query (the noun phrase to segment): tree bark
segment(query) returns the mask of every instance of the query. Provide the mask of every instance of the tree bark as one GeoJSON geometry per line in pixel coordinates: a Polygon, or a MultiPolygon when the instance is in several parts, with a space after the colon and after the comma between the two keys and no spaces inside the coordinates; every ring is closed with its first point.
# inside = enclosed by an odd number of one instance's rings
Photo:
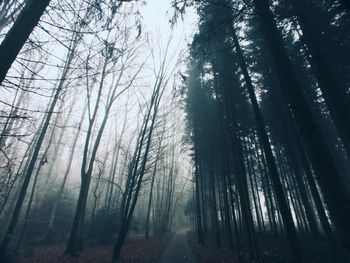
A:
{"type": "Polygon", "coordinates": [[[6,35],[0,46],[0,56],[1,60],[0,67],[0,85],[5,78],[8,71],[18,55],[20,51],[32,32],[39,22],[40,19],[50,2],[50,0],[29,0],[26,4],[10,30],[6,35]]]}

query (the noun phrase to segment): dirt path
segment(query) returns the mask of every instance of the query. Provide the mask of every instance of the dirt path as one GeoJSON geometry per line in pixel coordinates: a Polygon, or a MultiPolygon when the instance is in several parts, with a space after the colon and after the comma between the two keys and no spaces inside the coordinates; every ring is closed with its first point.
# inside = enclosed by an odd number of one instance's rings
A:
{"type": "Polygon", "coordinates": [[[197,262],[188,244],[187,236],[186,231],[187,233],[187,230],[184,230],[177,232],[170,241],[166,248],[165,249],[161,257],[160,263],[195,263],[197,262]]]}

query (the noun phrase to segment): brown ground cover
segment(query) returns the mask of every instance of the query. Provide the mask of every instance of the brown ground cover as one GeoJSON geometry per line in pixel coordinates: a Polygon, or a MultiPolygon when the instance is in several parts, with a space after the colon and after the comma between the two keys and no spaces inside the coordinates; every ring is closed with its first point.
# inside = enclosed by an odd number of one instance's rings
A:
{"type": "MultiPolygon", "coordinates": [[[[111,263],[112,251],[112,246],[86,248],[82,253],[75,257],[68,256],[63,254],[64,250],[64,245],[58,245],[56,246],[38,247],[31,249],[27,249],[17,256],[14,260],[15,263],[107,263],[111,263]]],[[[164,248],[170,239],[170,235],[161,237],[153,238],[147,240],[141,239],[128,241],[124,246],[122,250],[120,263],[154,263],[158,261],[164,248]]]]}

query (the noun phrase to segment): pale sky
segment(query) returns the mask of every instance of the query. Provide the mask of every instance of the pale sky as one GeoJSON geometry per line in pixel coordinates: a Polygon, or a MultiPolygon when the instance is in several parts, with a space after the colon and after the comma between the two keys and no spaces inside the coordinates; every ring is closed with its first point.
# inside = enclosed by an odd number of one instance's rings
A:
{"type": "MultiPolygon", "coordinates": [[[[171,0],[148,0],[146,4],[142,8],[141,6],[140,12],[144,20],[144,24],[145,29],[153,34],[157,34],[158,30],[161,34],[162,41],[166,43],[167,39],[171,33],[171,27],[169,21],[173,14],[173,9],[170,4],[171,0]]],[[[180,18],[174,28],[174,38],[179,40],[174,42],[180,42],[183,47],[186,47],[187,43],[191,41],[191,36],[195,30],[196,14],[192,9],[188,9],[184,22],[180,18]]]]}

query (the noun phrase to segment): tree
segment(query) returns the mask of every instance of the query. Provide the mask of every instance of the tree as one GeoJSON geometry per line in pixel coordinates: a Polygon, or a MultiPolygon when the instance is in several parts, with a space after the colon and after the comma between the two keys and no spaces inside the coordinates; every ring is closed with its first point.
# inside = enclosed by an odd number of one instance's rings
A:
{"type": "MultiPolygon", "coordinates": [[[[282,90],[293,112],[295,120],[297,124],[302,141],[306,149],[315,171],[317,171],[318,181],[320,185],[335,225],[341,236],[348,235],[350,228],[348,219],[350,212],[346,204],[350,198],[348,190],[341,174],[339,174],[338,169],[325,141],[324,137],[314,117],[304,96],[302,87],[295,74],[294,70],[284,46],[282,39],[272,15],[268,1],[254,1],[254,5],[259,16],[264,33],[266,43],[267,43],[272,57],[275,63],[282,90]]],[[[346,240],[342,237],[342,241],[348,246],[346,240]]]]}
{"type": "MultiPolygon", "coordinates": [[[[168,57],[169,46],[171,43],[171,37],[167,44],[164,55],[161,58],[159,68],[154,70],[155,76],[155,82],[153,86],[152,95],[150,101],[146,107],[146,112],[143,121],[142,126],[137,139],[136,145],[128,171],[128,176],[123,195],[120,211],[121,220],[117,239],[114,245],[112,259],[113,263],[114,262],[120,259],[120,255],[121,249],[126,237],[140,193],[146,171],[147,164],[152,142],[153,134],[157,118],[159,107],[165,88],[170,80],[171,74],[174,70],[171,66],[173,62],[173,55],[168,57]]],[[[150,51],[154,62],[155,60],[153,50],[150,51]]]]}
{"type": "Polygon", "coordinates": [[[18,17],[3,41],[0,46],[0,56],[2,59],[0,66],[0,84],[3,82],[9,69],[32,32],[39,22],[40,19],[50,2],[50,0],[30,0],[26,2],[26,3],[18,17]]]}
{"type": "MultiPolygon", "coordinates": [[[[130,26],[124,26],[122,34],[118,35],[113,31],[113,27],[109,25],[107,40],[103,41],[102,54],[102,66],[101,77],[98,83],[97,90],[97,96],[93,106],[91,106],[91,93],[95,83],[90,87],[89,78],[86,85],[88,102],[88,116],[89,116],[87,133],[85,139],[81,169],[81,183],[76,210],[68,242],[66,248],[65,253],[73,255],[78,251],[83,249],[83,229],[85,221],[85,213],[91,179],[97,154],[103,133],[107,123],[109,115],[117,98],[130,88],[139,74],[142,70],[145,62],[140,65],[137,65],[135,61],[140,51],[139,44],[137,40],[130,39],[130,26]],[[98,114],[102,99],[106,79],[110,72],[107,66],[114,68],[119,66],[119,70],[114,74],[115,82],[113,80],[107,95],[107,101],[105,106],[102,120],[98,126],[97,135],[93,142],[93,129],[96,124],[98,114]],[[129,68],[133,68],[136,64],[138,69],[126,80],[126,84],[122,85],[123,79],[127,73],[129,68]],[[117,42],[121,38],[121,46],[118,50],[115,46],[117,42]]],[[[90,67],[87,60],[86,70],[89,71],[90,67]]]]}
{"type": "Polygon", "coordinates": [[[350,105],[345,91],[340,82],[330,69],[331,64],[324,56],[321,51],[319,44],[317,43],[317,39],[315,32],[307,18],[307,10],[299,0],[291,2],[297,16],[299,24],[303,33],[302,38],[305,42],[310,53],[310,61],[316,78],[333,120],[341,138],[347,153],[349,155],[350,151],[349,140],[350,129],[348,121],[348,115],[350,112],[350,105]]]}
{"type": "MultiPolygon", "coordinates": [[[[44,119],[42,128],[38,137],[38,141],[37,141],[27,169],[25,172],[24,179],[12,216],[4,237],[1,243],[0,248],[0,257],[5,257],[6,251],[8,246],[11,239],[12,234],[17,224],[22,206],[35,166],[37,160],[40,152],[41,147],[45,137],[47,131],[57,103],[59,100],[62,91],[64,87],[63,85],[70,65],[74,56],[73,47],[68,53],[61,79],[57,87],[52,100],[50,103],[48,114],[44,115],[44,119]]],[[[72,46],[77,45],[76,38],[72,42],[72,46]]]]}

